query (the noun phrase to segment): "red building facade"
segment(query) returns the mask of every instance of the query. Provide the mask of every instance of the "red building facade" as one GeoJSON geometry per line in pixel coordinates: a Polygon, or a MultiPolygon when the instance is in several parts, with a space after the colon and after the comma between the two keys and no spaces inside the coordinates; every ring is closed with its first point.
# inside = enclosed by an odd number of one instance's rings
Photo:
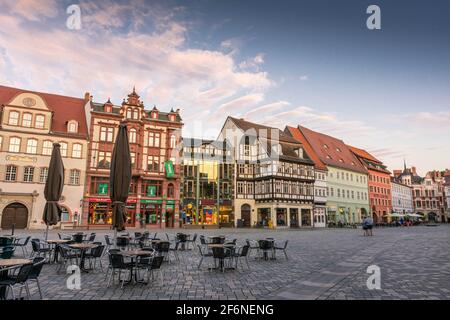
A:
{"type": "Polygon", "coordinates": [[[350,149],[365,167],[368,171],[368,178],[369,200],[370,209],[374,222],[382,222],[384,217],[392,212],[392,199],[391,186],[390,173],[385,165],[380,161],[366,151],[365,150],[349,146],[350,149]]]}
{"type": "Polygon", "coordinates": [[[181,131],[183,125],[178,111],[162,112],[155,107],[151,110],[146,110],[138,94],[133,90],[120,106],[113,105],[110,100],[103,104],[91,102],[90,119],[90,142],[88,154],[87,171],[82,220],[82,225],[109,225],[112,221],[111,212],[111,203],[109,197],[109,169],[115,138],[118,131],[118,127],[121,122],[127,124],[132,164],[132,179],[127,206],[127,226],[151,228],[172,227],[177,226],[179,219],[180,195],[180,169],[181,131]]]}

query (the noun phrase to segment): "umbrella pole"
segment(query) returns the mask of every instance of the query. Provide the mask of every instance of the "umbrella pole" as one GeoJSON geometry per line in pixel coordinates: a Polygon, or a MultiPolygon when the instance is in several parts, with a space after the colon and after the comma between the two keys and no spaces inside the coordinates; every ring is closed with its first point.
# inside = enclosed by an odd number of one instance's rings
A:
{"type": "Polygon", "coordinates": [[[114,248],[117,249],[117,240],[116,242],[117,234],[117,228],[114,228],[114,248]]]}
{"type": "Polygon", "coordinates": [[[45,239],[47,242],[48,238],[48,233],[49,227],[47,224],[46,229],[45,239]]]}

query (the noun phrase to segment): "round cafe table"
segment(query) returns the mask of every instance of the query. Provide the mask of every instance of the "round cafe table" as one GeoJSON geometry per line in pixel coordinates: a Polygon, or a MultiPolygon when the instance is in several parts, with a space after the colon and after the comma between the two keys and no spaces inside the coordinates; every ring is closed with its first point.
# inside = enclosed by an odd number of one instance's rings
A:
{"type": "Polygon", "coordinates": [[[80,265],[79,263],[80,270],[87,273],[88,271],[85,267],[85,252],[89,249],[91,249],[97,247],[98,245],[87,243],[78,243],[74,244],[70,244],[69,247],[73,249],[80,250],[80,257],[81,255],[80,261],[80,265]]]}
{"type": "MultiPolygon", "coordinates": [[[[3,270],[1,269],[12,267],[19,266],[27,264],[32,263],[32,260],[28,259],[24,259],[19,258],[15,259],[0,259],[0,279],[3,279],[7,277],[8,272],[7,270],[3,270]]],[[[1,289],[0,287],[0,300],[5,300],[6,298],[6,287],[2,287],[1,289]]]]}

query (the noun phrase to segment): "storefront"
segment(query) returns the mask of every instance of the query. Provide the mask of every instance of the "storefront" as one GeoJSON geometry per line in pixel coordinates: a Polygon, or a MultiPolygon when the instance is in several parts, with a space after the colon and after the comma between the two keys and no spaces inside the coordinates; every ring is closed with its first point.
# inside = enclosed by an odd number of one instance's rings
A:
{"type": "Polygon", "coordinates": [[[265,227],[269,225],[269,222],[271,218],[271,208],[258,208],[257,211],[257,225],[261,227],[265,227]]]}
{"type": "Polygon", "coordinates": [[[287,226],[287,209],[285,208],[276,208],[276,218],[277,226],[282,226],[280,227],[287,226]]]}
{"type": "Polygon", "coordinates": [[[223,227],[230,227],[234,226],[234,216],[232,204],[231,200],[224,200],[220,202],[219,213],[219,225],[223,227]]]}
{"type": "MultiPolygon", "coordinates": [[[[89,209],[87,223],[90,225],[112,225],[112,209],[111,200],[108,198],[89,198],[89,209]]],[[[126,225],[132,227],[135,225],[136,217],[136,199],[128,199],[126,206],[127,218],[126,225]]]]}
{"type": "MultiPolygon", "coordinates": [[[[199,201],[199,214],[197,214],[194,200],[189,200],[185,201],[182,212],[182,218],[183,224],[190,225],[219,225],[219,215],[217,211],[217,206],[214,200],[203,199],[199,201]]],[[[224,213],[230,214],[231,208],[224,208],[224,213]]]]}
{"type": "Polygon", "coordinates": [[[166,217],[165,219],[166,227],[171,228],[173,228],[175,225],[175,201],[173,200],[167,200],[166,203],[166,217]]]}
{"type": "Polygon", "coordinates": [[[141,199],[140,204],[140,213],[144,219],[145,225],[151,227],[159,227],[161,226],[162,204],[162,200],[146,199],[141,199]]]}
{"type": "Polygon", "coordinates": [[[299,220],[298,209],[296,208],[291,208],[289,209],[290,219],[290,227],[293,228],[298,228],[299,226],[299,220]]]}

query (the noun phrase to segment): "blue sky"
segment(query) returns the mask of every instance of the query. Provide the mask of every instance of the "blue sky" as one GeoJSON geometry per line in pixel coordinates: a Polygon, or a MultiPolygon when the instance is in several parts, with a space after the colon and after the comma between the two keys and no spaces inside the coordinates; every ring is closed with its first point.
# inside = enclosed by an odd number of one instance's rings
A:
{"type": "Polygon", "coordinates": [[[185,122],[185,135],[215,137],[227,114],[279,127],[300,124],[340,138],[346,142],[374,153],[392,169],[402,167],[404,157],[408,164],[417,166],[420,174],[432,169],[450,168],[450,46],[449,1],[443,1],[375,1],[354,0],[340,1],[241,1],[227,0],[177,1],[57,1],[5,0],[0,3],[0,84],[77,96],[89,91],[99,103],[110,98],[118,105],[135,84],[148,109],[155,104],[161,109],[180,108],[185,122]],[[65,27],[67,5],[78,3],[81,8],[82,30],[70,30],[65,27]],[[366,25],[366,7],[375,3],[381,7],[381,30],[367,30],[366,25]]]}

